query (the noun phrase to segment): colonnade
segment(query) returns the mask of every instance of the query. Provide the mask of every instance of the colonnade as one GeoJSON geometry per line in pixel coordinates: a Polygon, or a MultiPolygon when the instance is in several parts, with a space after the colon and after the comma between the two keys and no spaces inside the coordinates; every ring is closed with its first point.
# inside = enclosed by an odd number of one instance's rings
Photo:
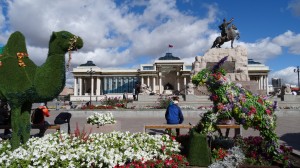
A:
{"type": "MultiPolygon", "coordinates": [[[[74,79],[74,96],[87,96],[85,95],[97,96],[109,93],[123,93],[124,91],[128,92],[132,92],[132,90],[134,87],[136,82],[139,81],[137,76],[124,77],[100,76],[86,77],[88,76],[75,76],[74,79]]],[[[163,82],[163,80],[161,76],[139,76],[140,82],[142,85],[144,84],[148,86],[150,90],[156,93],[163,93],[164,89],[163,82]]],[[[174,89],[179,91],[185,87],[187,83],[187,77],[185,76],[181,77],[178,73],[176,80],[176,82],[174,85],[174,89]]]]}

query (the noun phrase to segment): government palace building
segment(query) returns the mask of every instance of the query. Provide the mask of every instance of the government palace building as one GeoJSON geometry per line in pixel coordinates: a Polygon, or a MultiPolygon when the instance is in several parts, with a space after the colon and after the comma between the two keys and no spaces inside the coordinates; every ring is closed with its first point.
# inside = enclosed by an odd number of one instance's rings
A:
{"type": "MultiPolygon", "coordinates": [[[[141,64],[139,69],[106,69],[99,67],[92,62],[94,61],[88,61],[73,69],[74,83],[74,93],[70,98],[71,101],[89,101],[90,99],[93,101],[97,101],[101,99],[106,95],[121,95],[125,92],[129,94],[132,94],[134,88],[138,85],[141,87],[143,94],[201,94],[201,92],[191,91],[191,89],[197,90],[191,83],[191,78],[195,73],[195,65],[197,65],[197,60],[193,63],[186,63],[171,53],[166,53],[165,55],[155,60],[153,64],[141,64]]],[[[253,86],[248,86],[253,90],[260,93],[268,94],[268,79],[269,67],[262,64],[251,59],[246,59],[247,72],[245,73],[249,76],[244,79],[240,78],[247,81],[240,81],[247,84],[252,83],[253,86]]],[[[231,59],[234,61],[229,65],[234,66],[233,69],[238,69],[239,64],[239,60],[231,59]]],[[[240,72],[234,71],[235,76],[240,72]]],[[[238,77],[230,77],[234,79],[238,77]]]]}

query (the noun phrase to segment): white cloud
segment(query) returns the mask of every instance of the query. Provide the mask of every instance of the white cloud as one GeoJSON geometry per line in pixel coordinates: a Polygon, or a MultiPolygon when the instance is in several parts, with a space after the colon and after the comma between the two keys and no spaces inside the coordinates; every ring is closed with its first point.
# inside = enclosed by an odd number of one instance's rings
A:
{"type": "MultiPolygon", "coordinates": [[[[207,6],[208,12],[208,17],[200,19],[194,16],[181,13],[177,8],[174,0],[154,1],[143,1],[143,3],[137,3],[134,1],[129,5],[145,5],[145,11],[138,13],[133,13],[129,6],[117,7],[113,1],[101,1],[91,0],[87,1],[75,0],[70,3],[66,1],[60,1],[33,0],[29,1],[9,1],[8,14],[11,31],[20,30],[26,38],[27,43],[32,49],[30,51],[33,59],[37,60],[37,64],[40,64],[40,56],[35,54],[41,51],[34,51],[34,49],[48,48],[48,42],[52,31],[67,30],[82,37],[85,43],[78,56],[84,56],[77,59],[76,64],[80,64],[92,59],[99,67],[123,66],[142,56],[147,56],[154,59],[163,55],[167,48],[168,43],[175,45],[174,51],[176,54],[184,57],[194,57],[201,51],[206,48],[210,47],[206,39],[212,31],[208,28],[210,23],[214,22],[216,15],[216,6],[207,6]]],[[[0,39],[4,37],[0,34],[0,39]]]]}
{"type": "Polygon", "coordinates": [[[287,82],[287,84],[298,85],[297,81],[298,79],[297,73],[294,72],[294,69],[296,69],[296,67],[287,67],[287,68],[277,71],[273,72],[271,72],[269,76],[269,80],[271,83],[271,78],[281,78],[282,84],[286,84],[287,82]]]}
{"type": "Polygon", "coordinates": [[[282,49],[281,46],[273,42],[272,41],[270,38],[266,38],[255,42],[256,43],[249,43],[241,42],[237,44],[244,45],[248,50],[248,58],[251,58],[255,60],[263,63],[266,62],[267,59],[271,59],[281,54],[282,53],[282,49]]]}
{"type": "Polygon", "coordinates": [[[293,32],[288,30],[288,31],[278,36],[273,39],[273,42],[276,43],[281,46],[288,47],[288,51],[293,54],[300,54],[300,34],[297,34],[293,32]]]}
{"type": "Polygon", "coordinates": [[[292,13],[296,16],[300,16],[300,1],[298,0],[294,0],[290,1],[288,5],[288,9],[291,9],[292,13]]]}
{"type": "MultiPolygon", "coordinates": [[[[4,23],[10,26],[9,30],[2,31],[0,34],[0,43],[4,44],[7,40],[9,34],[16,30],[20,31],[25,35],[29,53],[30,56],[37,65],[41,65],[45,61],[48,51],[48,43],[52,31],[66,30],[82,37],[84,41],[84,47],[78,52],[73,53],[71,62],[73,67],[91,60],[98,66],[102,68],[111,67],[123,67],[127,65],[134,68],[142,59],[146,63],[159,57],[164,56],[168,49],[168,44],[174,45],[172,52],[174,56],[178,56],[184,60],[193,62],[196,55],[204,55],[204,52],[210,48],[214,40],[221,33],[215,28],[210,28],[218,20],[217,16],[219,11],[217,4],[210,5],[206,5],[207,11],[207,15],[202,17],[195,16],[186,11],[182,12],[177,8],[175,0],[165,0],[125,1],[119,7],[114,1],[106,0],[83,0],[64,1],[54,0],[50,1],[46,0],[24,0],[20,1],[8,1],[7,16],[10,19],[6,20],[0,9],[0,27],[4,23]],[[136,4],[144,10],[138,12],[131,10],[136,4]]],[[[267,60],[279,56],[283,51],[283,47],[287,47],[289,52],[295,54],[300,54],[300,35],[290,31],[286,32],[275,37],[268,37],[259,40],[253,43],[249,43],[241,41],[236,41],[233,45],[245,45],[248,49],[248,57],[263,63],[267,60]]],[[[225,43],[223,47],[230,47],[230,43],[225,43]]]]}

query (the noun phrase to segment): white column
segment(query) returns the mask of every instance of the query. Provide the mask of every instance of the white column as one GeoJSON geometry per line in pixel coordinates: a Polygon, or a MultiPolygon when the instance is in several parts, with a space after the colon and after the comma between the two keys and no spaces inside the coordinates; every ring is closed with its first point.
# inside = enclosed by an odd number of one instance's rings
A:
{"type": "Polygon", "coordinates": [[[180,81],[179,78],[180,80],[179,76],[179,72],[177,72],[177,90],[180,91],[180,81]]]}
{"type": "Polygon", "coordinates": [[[186,77],[184,77],[184,86],[186,87],[187,84],[186,77]]]}
{"type": "Polygon", "coordinates": [[[104,79],[104,87],[103,85],[104,90],[103,91],[105,90],[106,92],[107,88],[107,82],[108,82],[106,77],[104,77],[103,81],[104,79]]]}
{"type": "Polygon", "coordinates": [[[118,86],[118,77],[117,77],[113,78],[113,79],[115,83],[115,90],[117,90],[118,86]]]}
{"type": "Polygon", "coordinates": [[[84,85],[83,83],[84,87],[84,96],[87,91],[87,78],[84,78],[83,81],[84,85]]]}
{"type": "Polygon", "coordinates": [[[260,91],[261,88],[260,77],[258,77],[258,88],[260,91]]]}
{"type": "Polygon", "coordinates": [[[93,97],[94,93],[94,78],[92,76],[91,81],[91,93],[90,93],[93,97]]]}
{"type": "Polygon", "coordinates": [[[82,82],[82,77],[79,77],[79,96],[82,96],[82,89],[83,91],[82,87],[83,89],[82,82]]]}
{"type": "Polygon", "coordinates": [[[156,79],[157,78],[153,77],[153,83],[152,90],[155,94],[156,90],[156,79]]]}
{"type": "Polygon", "coordinates": [[[263,90],[263,76],[261,76],[260,79],[260,89],[263,90]]]}
{"type": "Polygon", "coordinates": [[[97,77],[97,82],[96,80],[97,86],[96,87],[97,91],[96,89],[96,94],[98,97],[101,93],[100,94],[101,86],[101,81],[100,77],[97,77]]]}
{"type": "Polygon", "coordinates": [[[78,96],[77,82],[77,77],[74,77],[74,96],[78,96]]]}
{"type": "Polygon", "coordinates": [[[162,79],[160,75],[159,78],[159,92],[161,95],[162,91],[162,85],[161,87],[162,83],[162,79]]]}
{"type": "Polygon", "coordinates": [[[266,90],[268,96],[269,93],[268,80],[268,76],[266,74],[266,78],[267,88],[266,90]]]}
{"type": "Polygon", "coordinates": [[[147,80],[147,85],[149,88],[150,84],[150,77],[148,75],[147,80]]]}
{"type": "Polygon", "coordinates": [[[261,76],[263,77],[263,82],[262,80],[263,84],[263,90],[267,89],[266,88],[266,82],[265,84],[266,80],[265,75],[261,76]]]}
{"type": "Polygon", "coordinates": [[[144,79],[142,75],[141,77],[141,85],[145,84],[144,83],[144,79]]]}
{"type": "Polygon", "coordinates": [[[109,77],[109,90],[111,90],[112,92],[113,87],[112,86],[113,78],[111,77],[109,77]]]}

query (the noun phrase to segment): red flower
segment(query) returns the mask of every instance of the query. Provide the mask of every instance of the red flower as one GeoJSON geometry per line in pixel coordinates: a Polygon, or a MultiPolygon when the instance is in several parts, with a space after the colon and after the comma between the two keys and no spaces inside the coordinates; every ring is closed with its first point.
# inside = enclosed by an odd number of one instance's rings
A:
{"type": "Polygon", "coordinates": [[[223,110],[224,106],[221,102],[219,105],[218,103],[217,109],[219,110],[223,110]]]}
{"type": "Polygon", "coordinates": [[[262,105],[264,104],[263,100],[260,98],[256,101],[262,105]]]}
{"type": "Polygon", "coordinates": [[[164,144],[161,148],[162,152],[163,151],[167,148],[166,147],[164,144]]]}
{"type": "Polygon", "coordinates": [[[256,108],[252,106],[251,106],[248,114],[249,116],[253,114],[256,114],[256,108]]]}
{"type": "Polygon", "coordinates": [[[271,115],[271,113],[272,113],[270,109],[266,109],[266,113],[269,115],[271,115]]]}

